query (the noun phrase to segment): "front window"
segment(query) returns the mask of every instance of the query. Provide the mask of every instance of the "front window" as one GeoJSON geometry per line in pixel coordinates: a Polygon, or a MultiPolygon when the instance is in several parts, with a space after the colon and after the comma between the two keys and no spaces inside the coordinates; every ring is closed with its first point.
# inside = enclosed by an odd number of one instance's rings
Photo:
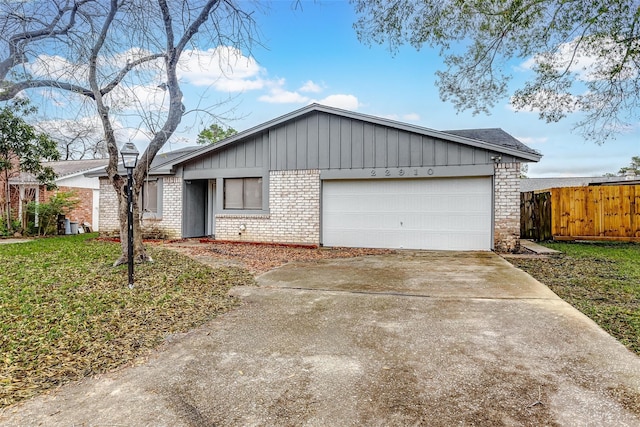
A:
{"type": "Polygon", "coordinates": [[[224,209],[253,210],[262,210],[262,178],[230,178],[224,180],[224,209]]]}
{"type": "Polygon", "coordinates": [[[143,184],[142,193],[142,201],[141,205],[143,214],[151,214],[158,215],[158,180],[145,180],[143,184]]]}

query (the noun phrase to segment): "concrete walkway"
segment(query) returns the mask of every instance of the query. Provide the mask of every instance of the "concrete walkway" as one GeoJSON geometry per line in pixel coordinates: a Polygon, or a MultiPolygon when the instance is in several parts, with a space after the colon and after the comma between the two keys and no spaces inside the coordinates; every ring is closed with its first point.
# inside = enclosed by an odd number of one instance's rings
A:
{"type": "Polygon", "coordinates": [[[493,253],[404,252],[399,254],[288,265],[260,276],[259,287],[234,289],[244,303],[237,309],[188,334],[171,339],[147,361],[138,366],[66,386],[49,395],[36,398],[0,414],[0,425],[89,426],[361,426],[451,425],[512,426],[640,426],[640,359],[538,282],[493,253]]]}
{"type": "Polygon", "coordinates": [[[29,242],[33,239],[21,238],[2,238],[4,239],[0,239],[0,244],[6,244],[25,243],[29,242]]]}

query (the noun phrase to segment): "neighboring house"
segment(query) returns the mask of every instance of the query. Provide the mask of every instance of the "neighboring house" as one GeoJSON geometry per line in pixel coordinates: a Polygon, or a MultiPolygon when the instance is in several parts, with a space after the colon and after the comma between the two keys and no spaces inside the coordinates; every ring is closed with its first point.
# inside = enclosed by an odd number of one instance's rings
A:
{"type": "Polygon", "coordinates": [[[565,177],[543,178],[522,178],[520,181],[520,192],[539,192],[553,188],[572,187],[578,187],[594,185],[598,185],[628,183],[629,179],[621,176],[607,177],[599,176],[601,177],[565,177]]]}
{"type": "Polygon", "coordinates": [[[22,210],[26,203],[35,200],[41,203],[47,202],[51,196],[60,192],[73,192],[80,203],[66,217],[71,221],[81,225],[86,223],[91,225],[93,230],[99,230],[99,194],[100,184],[98,178],[84,176],[89,172],[103,170],[108,163],[108,159],[90,159],[86,160],[71,160],[52,162],[44,162],[43,166],[51,166],[57,175],[55,182],[58,188],[48,191],[45,186],[39,184],[33,175],[21,172],[19,176],[9,179],[11,190],[13,211],[18,213],[18,217],[22,217],[22,210]]]}
{"type": "MultiPolygon", "coordinates": [[[[163,162],[156,159],[150,169],[149,185],[143,191],[145,210],[143,226],[160,228],[173,237],[213,236],[217,239],[337,246],[462,250],[514,250],[518,246],[520,213],[520,162],[537,162],[542,156],[500,129],[480,129],[443,132],[363,114],[313,104],[238,134],[213,145],[201,147],[163,162]]],[[[116,194],[104,176],[101,180],[101,231],[118,231],[116,194]]]]}

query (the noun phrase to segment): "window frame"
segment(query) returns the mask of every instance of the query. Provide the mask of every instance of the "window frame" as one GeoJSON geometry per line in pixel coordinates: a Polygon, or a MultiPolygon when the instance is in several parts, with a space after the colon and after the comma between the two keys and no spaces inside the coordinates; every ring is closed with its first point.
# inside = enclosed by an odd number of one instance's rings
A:
{"type": "Polygon", "coordinates": [[[145,179],[141,188],[139,198],[139,209],[142,219],[162,219],[162,206],[163,182],[162,178],[146,178],[145,179]],[[149,211],[145,210],[145,204],[147,200],[146,194],[148,191],[149,184],[152,181],[156,186],[156,207],[155,211],[149,211]]]}
{"type": "Polygon", "coordinates": [[[255,212],[263,212],[265,200],[264,193],[264,185],[265,179],[261,176],[250,176],[248,177],[227,177],[223,178],[222,205],[222,210],[225,212],[240,212],[244,213],[255,212]],[[235,197],[234,204],[230,208],[228,204],[228,185],[230,181],[234,181],[236,184],[241,182],[242,188],[241,206],[238,203],[238,197],[235,197]],[[247,206],[249,193],[250,189],[248,189],[246,184],[248,180],[256,180],[260,187],[254,190],[253,195],[259,197],[259,206],[247,206]]]}

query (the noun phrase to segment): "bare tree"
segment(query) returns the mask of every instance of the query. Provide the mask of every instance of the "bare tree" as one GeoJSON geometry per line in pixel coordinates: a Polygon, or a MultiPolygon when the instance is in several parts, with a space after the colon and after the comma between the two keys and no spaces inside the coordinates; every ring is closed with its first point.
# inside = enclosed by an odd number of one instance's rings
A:
{"type": "MultiPolygon", "coordinates": [[[[2,45],[0,60],[0,101],[13,98],[22,91],[45,88],[57,92],[65,92],[71,100],[80,100],[93,109],[100,119],[109,158],[107,174],[118,196],[122,254],[115,264],[127,261],[126,230],[126,179],[118,171],[118,146],[115,129],[116,117],[129,111],[131,104],[141,101],[140,91],[162,90],[165,102],[153,117],[156,125],[151,129],[150,142],[142,154],[134,173],[134,216],[139,219],[137,198],[147,172],[147,166],[178,127],[184,112],[183,95],[177,73],[179,60],[184,53],[194,54],[200,48],[214,46],[231,46],[240,50],[250,48],[255,32],[255,23],[251,15],[232,0],[37,0],[26,2],[0,0],[0,41],[2,45]]],[[[142,242],[139,221],[135,221],[134,227],[136,260],[149,260],[142,242]]]]}
{"type": "Polygon", "coordinates": [[[82,120],[51,120],[40,122],[35,126],[42,132],[46,132],[57,144],[61,160],[99,159],[108,158],[108,153],[105,139],[99,122],[86,119],[82,120]]]}

